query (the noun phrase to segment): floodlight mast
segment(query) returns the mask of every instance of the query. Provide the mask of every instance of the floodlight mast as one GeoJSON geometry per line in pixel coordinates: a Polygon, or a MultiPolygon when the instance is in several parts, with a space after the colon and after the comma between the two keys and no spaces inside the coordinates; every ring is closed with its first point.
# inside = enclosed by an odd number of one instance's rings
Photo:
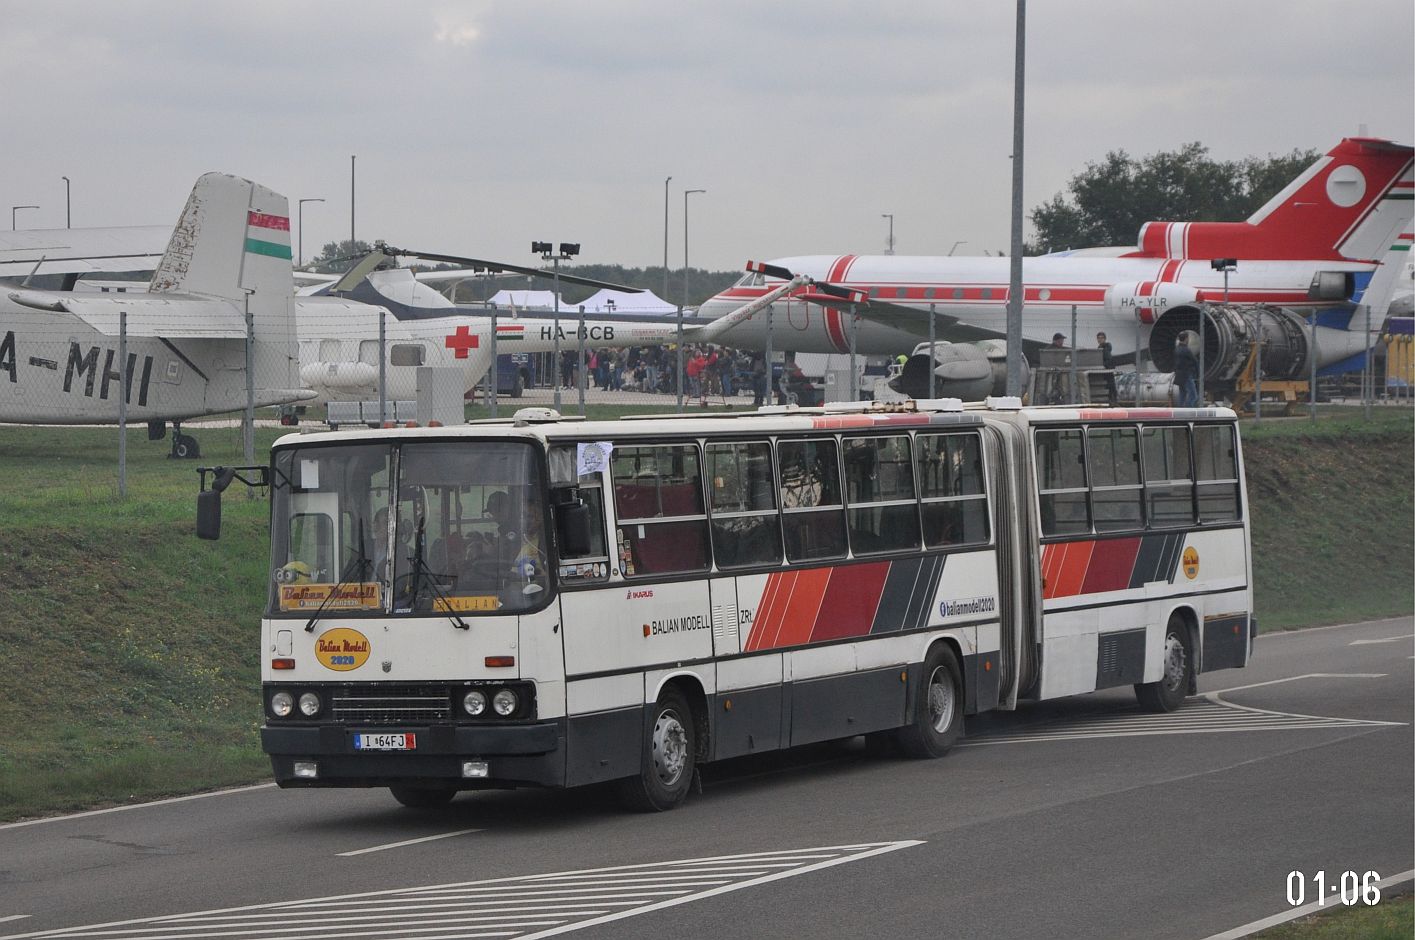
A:
{"type": "MultiPolygon", "coordinates": [[[[559,290],[559,262],[576,256],[580,251],[580,243],[559,243],[557,253],[550,242],[532,241],[531,251],[541,255],[542,260],[551,261],[553,266],[554,297],[553,364],[553,405],[558,412],[562,406],[561,381],[560,325],[559,320],[560,303],[559,290]]],[[[498,365],[494,360],[491,367],[491,381],[497,381],[498,365]]],[[[583,368],[583,361],[576,365],[577,370],[583,368]]]]}

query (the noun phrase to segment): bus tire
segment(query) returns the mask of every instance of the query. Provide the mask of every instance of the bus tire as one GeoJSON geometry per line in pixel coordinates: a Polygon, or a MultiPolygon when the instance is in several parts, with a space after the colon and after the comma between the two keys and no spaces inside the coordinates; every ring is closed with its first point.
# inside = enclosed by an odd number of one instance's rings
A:
{"type": "Polygon", "coordinates": [[[639,774],[619,781],[619,797],[627,808],[640,812],[661,812],[674,808],[685,799],[692,785],[695,769],[696,749],[694,716],[687,700],[678,688],[668,687],[662,692],[653,709],[652,721],[646,725],[639,774]]]}
{"type": "Polygon", "coordinates": [[[1176,615],[1171,617],[1167,627],[1164,643],[1163,673],[1159,681],[1148,683],[1139,683],[1134,686],[1136,697],[1143,708],[1152,712],[1171,712],[1180,707],[1186,697],[1194,668],[1192,652],[1189,645],[1188,630],[1182,618],[1176,615]]]}
{"type": "Polygon", "coordinates": [[[429,809],[446,805],[456,796],[457,790],[449,787],[438,787],[432,788],[394,785],[389,788],[395,800],[403,806],[414,809],[429,809]]]}
{"type": "Polygon", "coordinates": [[[915,691],[914,722],[899,729],[897,736],[898,745],[906,755],[915,758],[936,758],[945,755],[961,736],[963,731],[964,691],[960,669],[956,656],[948,645],[940,643],[933,647],[926,658],[922,671],[922,680],[915,691]]]}

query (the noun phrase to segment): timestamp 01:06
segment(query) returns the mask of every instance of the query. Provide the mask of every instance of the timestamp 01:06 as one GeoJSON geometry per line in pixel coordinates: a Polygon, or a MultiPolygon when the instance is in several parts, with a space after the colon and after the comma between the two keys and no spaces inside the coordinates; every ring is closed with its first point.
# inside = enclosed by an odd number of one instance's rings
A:
{"type": "Polygon", "coordinates": [[[1320,906],[1340,903],[1347,906],[1361,904],[1373,906],[1379,903],[1381,897],[1379,888],[1380,876],[1376,871],[1367,871],[1362,874],[1349,870],[1337,874],[1333,872],[1330,881],[1326,870],[1320,870],[1309,876],[1302,871],[1291,871],[1286,878],[1287,902],[1294,908],[1308,903],[1308,882],[1311,882],[1313,899],[1320,906]]]}

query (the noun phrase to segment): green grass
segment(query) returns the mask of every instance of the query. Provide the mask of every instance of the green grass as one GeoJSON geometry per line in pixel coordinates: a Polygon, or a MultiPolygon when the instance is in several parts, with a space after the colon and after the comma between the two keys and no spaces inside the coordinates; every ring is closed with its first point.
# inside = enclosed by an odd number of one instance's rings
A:
{"type": "Polygon", "coordinates": [[[1348,940],[1355,937],[1364,940],[1408,940],[1415,935],[1415,897],[1407,893],[1400,897],[1386,897],[1378,904],[1369,907],[1361,905],[1351,907],[1337,906],[1307,917],[1254,934],[1254,940],[1348,940]]]}
{"type": "MultiPolygon", "coordinates": [[[[117,499],[117,430],[110,428],[0,428],[4,475],[0,482],[0,652],[11,680],[0,700],[0,820],[268,779],[268,763],[259,750],[259,621],[267,583],[267,502],[246,498],[238,484],[226,492],[222,541],[211,544],[194,538],[196,465],[242,464],[240,429],[197,429],[204,455],[200,461],[167,460],[167,442],[148,442],[139,430],[128,435],[128,498],[117,499]]],[[[1252,504],[1257,605],[1264,629],[1394,615],[1411,612],[1412,510],[1410,411],[1379,411],[1372,425],[1324,416],[1314,432],[1305,420],[1263,420],[1261,428],[1245,426],[1252,504]]],[[[257,464],[283,430],[259,429],[257,464]]],[[[593,405],[591,417],[614,417],[626,408],[593,405]]]]}
{"type": "Polygon", "coordinates": [[[1412,498],[1412,412],[1406,408],[1377,408],[1370,423],[1361,420],[1359,407],[1312,423],[1303,418],[1243,422],[1242,432],[1251,505],[1255,606],[1264,631],[1409,614],[1415,609],[1415,526],[1415,502],[1412,498]]]}

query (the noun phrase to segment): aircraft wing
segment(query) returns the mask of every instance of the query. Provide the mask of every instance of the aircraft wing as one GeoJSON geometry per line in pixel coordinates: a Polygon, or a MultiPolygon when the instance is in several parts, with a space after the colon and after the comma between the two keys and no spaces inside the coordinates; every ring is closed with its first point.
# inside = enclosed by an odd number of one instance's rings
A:
{"type": "Polygon", "coordinates": [[[7,292],[10,301],[29,308],[72,315],[104,335],[118,336],[120,332],[120,313],[127,313],[126,334],[132,337],[206,339],[244,339],[246,335],[245,317],[233,302],[185,294],[138,294],[82,296],[69,293],[20,289],[7,292]]]}
{"type": "MultiPolygon", "coordinates": [[[[861,318],[918,336],[922,340],[928,340],[930,331],[929,323],[930,311],[874,299],[853,305],[854,311],[861,318]]],[[[937,340],[951,342],[973,342],[985,339],[998,339],[1001,334],[963,323],[957,317],[936,309],[932,313],[934,324],[934,335],[937,340]]],[[[849,313],[853,307],[848,301],[823,293],[809,291],[798,298],[849,313]]]]}
{"type": "Polygon", "coordinates": [[[165,251],[171,232],[170,228],[163,226],[130,226],[126,227],[26,230],[0,233],[0,277],[22,277],[32,274],[56,274],[153,270],[165,251]]]}

